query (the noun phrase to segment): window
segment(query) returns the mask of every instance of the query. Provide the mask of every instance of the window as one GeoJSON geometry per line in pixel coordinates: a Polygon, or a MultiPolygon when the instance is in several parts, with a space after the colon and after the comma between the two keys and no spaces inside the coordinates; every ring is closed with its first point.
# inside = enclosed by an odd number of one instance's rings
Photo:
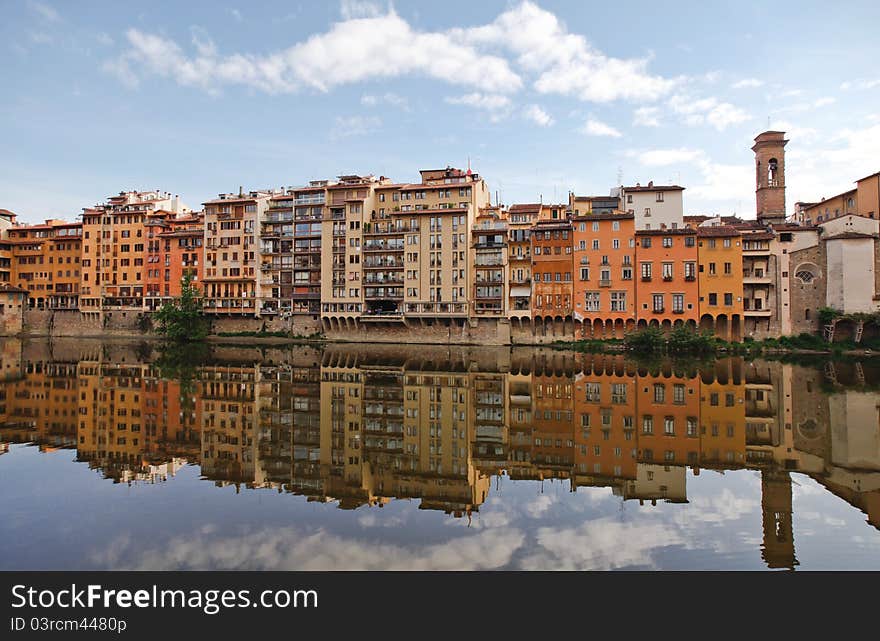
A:
{"type": "Polygon", "coordinates": [[[611,304],[611,312],[622,312],[626,311],[626,292],[622,291],[618,291],[614,292],[611,292],[610,296],[611,304]]]}
{"type": "Polygon", "coordinates": [[[716,273],[716,265],[714,262],[710,262],[712,263],[709,263],[709,274],[711,275],[715,275],[716,273]]]}
{"type": "Polygon", "coordinates": [[[675,432],[674,418],[669,416],[664,418],[664,434],[667,435],[674,436],[675,432]]]}
{"type": "Polygon", "coordinates": [[[651,237],[647,236],[642,238],[641,245],[644,248],[650,248],[651,246],[651,237]]]}
{"type": "Polygon", "coordinates": [[[641,275],[642,279],[646,280],[650,280],[652,276],[652,263],[648,262],[642,262],[641,265],[641,275]]]}
{"type": "Polygon", "coordinates": [[[732,306],[733,304],[733,294],[731,293],[724,293],[724,305],[727,306],[732,306]]]}
{"type": "Polygon", "coordinates": [[[622,279],[625,280],[632,280],[633,275],[632,274],[632,268],[630,267],[625,267],[623,268],[622,269],[622,279]]]}
{"type": "Polygon", "coordinates": [[[664,202],[664,192],[660,191],[656,192],[656,202],[664,202]]]}
{"type": "Polygon", "coordinates": [[[684,313],[684,294],[672,294],[672,309],[673,313],[684,313]]]}
{"type": "Polygon", "coordinates": [[[686,389],[684,384],[673,384],[673,403],[679,405],[685,404],[685,389],[686,389]]]}
{"type": "Polygon", "coordinates": [[[642,430],[644,434],[653,434],[653,416],[645,415],[642,422],[642,430]]]}
{"type": "Polygon", "coordinates": [[[708,296],[708,305],[711,306],[716,306],[717,304],[717,293],[709,293],[708,296]]]}
{"type": "Polygon", "coordinates": [[[589,268],[587,267],[581,267],[580,270],[580,280],[584,281],[588,281],[589,279],[589,268]]]}
{"type": "Polygon", "coordinates": [[[592,312],[596,312],[600,311],[600,292],[596,291],[586,291],[585,294],[585,311],[592,312]]]}
{"type": "Polygon", "coordinates": [[[695,245],[695,238],[692,236],[689,236],[685,237],[685,246],[688,247],[694,247],[695,245]]]}
{"type": "Polygon", "coordinates": [[[672,280],[673,276],[673,264],[665,261],[662,265],[662,275],[664,280],[672,280]]]}
{"type": "Polygon", "coordinates": [[[655,383],[653,386],[653,395],[655,403],[665,403],[665,384],[655,383]]]}
{"type": "Polygon", "coordinates": [[[724,265],[724,274],[727,275],[731,275],[732,273],[732,264],[729,262],[725,262],[724,265]]]}
{"type": "Polygon", "coordinates": [[[805,284],[811,284],[814,278],[814,275],[811,270],[805,269],[801,269],[796,272],[795,276],[805,284]]]}
{"type": "Polygon", "coordinates": [[[662,246],[665,248],[669,248],[673,246],[673,241],[672,237],[664,236],[662,240],[662,246]]]}
{"type": "Polygon", "coordinates": [[[664,294],[653,294],[652,299],[652,307],[654,312],[662,313],[664,310],[664,294]]]}

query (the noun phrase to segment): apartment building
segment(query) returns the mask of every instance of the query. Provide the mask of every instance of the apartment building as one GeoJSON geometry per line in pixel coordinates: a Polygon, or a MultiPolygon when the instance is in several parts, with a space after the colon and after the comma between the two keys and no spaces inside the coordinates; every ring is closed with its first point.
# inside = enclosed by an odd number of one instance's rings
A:
{"type": "Polygon", "coordinates": [[[677,185],[656,185],[651,181],[645,186],[639,184],[629,187],[622,187],[618,190],[622,202],[621,208],[634,216],[636,230],[651,230],[676,229],[683,226],[683,196],[684,188],[677,185]]]}
{"type": "MultiPolygon", "coordinates": [[[[399,202],[399,190],[403,185],[387,182],[376,187],[376,206],[370,210],[369,222],[365,224],[364,235],[363,285],[365,290],[366,310],[363,320],[401,319],[404,312],[406,274],[404,266],[405,247],[408,240],[411,248],[415,246],[414,240],[420,232],[420,222],[418,217],[393,216],[394,202],[399,202]]],[[[412,283],[414,275],[410,269],[409,276],[412,283]]]]}
{"type": "Polygon", "coordinates": [[[191,277],[194,284],[201,289],[204,260],[204,217],[202,213],[193,213],[174,215],[169,212],[160,211],[147,216],[145,224],[146,238],[146,266],[144,304],[147,310],[154,311],[173,298],[180,296],[182,279],[186,276],[191,277]]]}
{"type": "Polygon", "coordinates": [[[662,230],[636,230],[635,235],[636,254],[635,259],[640,274],[636,289],[637,314],[640,321],[644,320],[649,324],[657,323],[665,327],[675,324],[679,321],[696,323],[699,317],[696,231],[689,228],[669,229],[662,230]]]}
{"type": "Polygon", "coordinates": [[[97,315],[118,310],[142,311],[144,305],[146,263],[146,221],[148,215],[161,210],[174,214],[185,213],[190,211],[179,199],[168,192],[150,191],[124,191],[108,198],[105,203],[82,210],[82,248],[80,294],[80,312],[97,315]]]}
{"type": "Polygon", "coordinates": [[[743,265],[742,234],[732,227],[720,225],[714,226],[697,226],[698,251],[699,315],[701,329],[712,331],[725,340],[739,340],[741,336],[743,313],[743,285],[745,278],[742,271],[743,265]]]}
{"type": "Polygon", "coordinates": [[[640,463],[670,465],[697,465],[699,460],[700,444],[699,422],[700,418],[700,399],[701,381],[699,377],[688,378],[660,375],[639,376],[635,400],[638,413],[638,459],[640,463]]]}
{"type": "Polygon", "coordinates": [[[6,209],[0,209],[0,284],[11,282],[12,272],[12,245],[8,239],[8,230],[15,224],[17,216],[16,214],[6,209]]]}
{"type": "Polygon", "coordinates": [[[6,231],[11,250],[10,264],[14,283],[19,287],[28,291],[28,304],[30,308],[45,309],[77,309],[81,277],[82,223],[50,219],[39,225],[15,225],[6,231]]]}
{"type": "Polygon", "coordinates": [[[512,204],[507,211],[508,236],[507,241],[508,264],[507,279],[510,287],[507,305],[507,313],[510,318],[531,319],[532,286],[531,271],[531,228],[538,220],[541,210],[541,204],[512,204]]]}
{"type": "Polygon", "coordinates": [[[272,309],[272,287],[259,280],[258,274],[262,268],[260,254],[259,225],[274,193],[267,191],[253,191],[246,193],[240,189],[238,193],[220,194],[217,199],[203,203],[205,225],[203,295],[203,306],[206,312],[212,314],[247,316],[259,316],[264,303],[268,303],[267,309],[272,309]]]}
{"type": "Polygon", "coordinates": [[[533,281],[532,290],[533,302],[532,306],[533,318],[542,318],[545,322],[552,319],[564,319],[573,315],[573,273],[574,267],[572,238],[573,232],[572,223],[566,219],[550,219],[538,221],[531,229],[531,269],[533,281]]]}
{"type": "Polygon", "coordinates": [[[508,276],[508,224],[498,206],[489,206],[482,209],[476,219],[471,231],[474,256],[473,303],[473,315],[501,317],[506,315],[507,293],[509,289],[508,276]]]}
{"type": "Polygon", "coordinates": [[[635,282],[635,254],[634,215],[615,210],[581,209],[576,207],[577,211],[572,220],[574,254],[574,319],[582,322],[583,335],[622,337],[624,331],[633,327],[636,317],[635,282]]]}

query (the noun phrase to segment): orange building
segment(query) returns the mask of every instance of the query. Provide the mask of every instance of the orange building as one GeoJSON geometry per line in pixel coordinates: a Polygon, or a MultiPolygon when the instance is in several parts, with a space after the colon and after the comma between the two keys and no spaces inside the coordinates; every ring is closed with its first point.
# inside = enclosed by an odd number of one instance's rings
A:
{"type": "Polygon", "coordinates": [[[700,444],[698,425],[700,413],[700,379],[660,375],[656,376],[639,376],[637,383],[637,396],[636,400],[639,462],[669,465],[697,465],[699,460],[700,444]]]}
{"type": "Polygon", "coordinates": [[[507,212],[508,230],[507,246],[508,250],[508,281],[510,286],[508,304],[508,315],[512,318],[531,318],[532,291],[531,286],[531,229],[537,220],[541,210],[541,204],[518,204],[511,206],[507,212]]]}
{"type": "Polygon", "coordinates": [[[177,196],[172,197],[170,193],[154,191],[142,192],[130,191],[108,198],[106,203],[84,209],[83,219],[80,311],[87,314],[96,314],[116,310],[142,310],[144,305],[146,245],[145,223],[148,215],[161,210],[177,213],[188,211],[177,196]]]}
{"type": "Polygon", "coordinates": [[[667,328],[681,321],[696,325],[699,312],[697,269],[696,231],[689,228],[684,229],[640,230],[635,232],[636,260],[638,271],[636,290],[637,314],[639,323],[654,324],[667,328]]]}
{"type": "Polygon", "coordinates": [[[574,391],[575,455],[576,485],[600,486],[617,484],[624,479],[635,481],[637,469],[637,437],[635,433],[635,418],[636,380],[624,372],[607,374],[600,372],[584,372],[584,378],[578,377],[574,391]]]}
{"type": "Polygon", "coordinates": [[[720,225],[697,227],[699,266],[699,306],[700,328],[712,331],[720,338],[727,340],[740,340],[742,329],[743,307],[743,266],[741,233],[732,227],[720,225]]]}
{"type": "Polygon", "coordinates": [[[533,445],[531,460],[540,478],[568,478],[574,463],[574,436],[572,379],[570,375],[555,375],[554,374],[534,375],[532,388],[534,404],[532,427],[533,445]]]}
{"type": "Polygon", "coordinates": [[[621,212],[592,212],[579,214],[573,218],[574,275],[573,289],[575,321],[581,321],[580,333],[576,327],[576,337],[620,337],[635,325],[636,309],[634,271],[634,215],[621,212]]]}
{"type": "Polygon", "coordinates": [[[147,244],[145,287],[145,305],[148,310],[156,310],[166,301],[181,294],[181,280],[187,275],[191,276],[195,284],[199,285],[203,274],[202,252],[204,236],[203,218],[201,214],[190,214],[179,216],[163,211],[148,216],[145,223],[147,244]]]}
{"type": "Polygon", "coordinates": [[[572,302],[573,285],[572,226],[568,220],[551,220],[540,220],[531,228],[531,268],[533,281],[532,290],[533,301],[532,314],[534,319],[542,319],[546,333],[548,323],[558,333],[562,333],[562,326],[566,318],[570,323],[573,312],[572,302]]]}
{"type": "Polygon", "coordinates": [[[49,219],[42,225],[17,225],[8,229],[8,236],[12,251],[11,274],[12,282],[29,291],[29,306],[37,308],[66,309],[76,309],[78,305],[80,278],[80,264],[82,224],[49,219]]]}

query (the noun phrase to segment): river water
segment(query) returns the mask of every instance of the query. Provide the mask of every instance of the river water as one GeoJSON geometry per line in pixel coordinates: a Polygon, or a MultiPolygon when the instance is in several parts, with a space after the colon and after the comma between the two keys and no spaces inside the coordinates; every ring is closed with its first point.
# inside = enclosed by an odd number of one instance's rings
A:
{"type": "Polygon", "coordinates": [[[796,363],[768,360],[644,361],[542,348],[480,348],[354,345],[262,347],[229,345],[167,350],[148,343],[6,340],[0,344],[0,477],[3,490],[1,569],[779,569],[880,569],[880,363],[869,359],[796,363]]]}

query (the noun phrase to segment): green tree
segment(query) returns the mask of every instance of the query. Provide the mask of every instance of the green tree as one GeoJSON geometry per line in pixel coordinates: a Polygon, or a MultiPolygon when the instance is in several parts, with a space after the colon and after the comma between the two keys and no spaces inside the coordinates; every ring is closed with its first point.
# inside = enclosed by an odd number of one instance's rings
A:
{"type": "Polygon", "coordinates": [[[157,332],[174,341],[179,342],[199,341],[204,339],[209,333],[209,321],[203,314],[199,289],[193,284],[191,275],[186,274],[181,282],[181,295],[163,305],[156,313],[155,317],[158,324],[157,332]]]}

